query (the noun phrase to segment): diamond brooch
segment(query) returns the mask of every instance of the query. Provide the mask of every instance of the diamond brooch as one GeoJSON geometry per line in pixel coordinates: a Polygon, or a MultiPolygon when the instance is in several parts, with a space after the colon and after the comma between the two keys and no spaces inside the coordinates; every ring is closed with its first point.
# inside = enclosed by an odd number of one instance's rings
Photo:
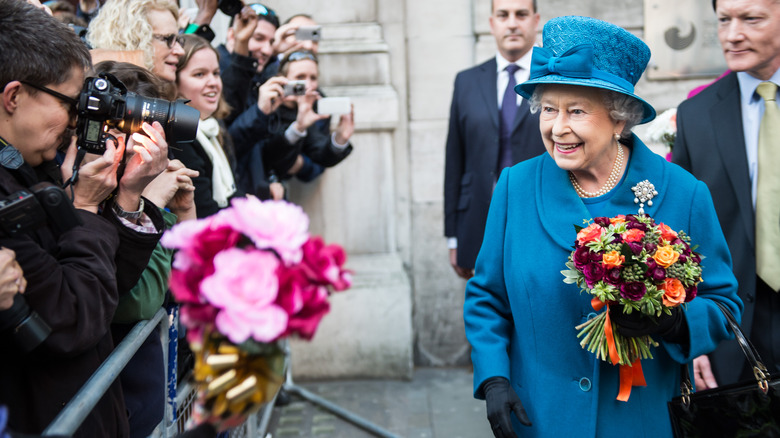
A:
{"type": "Polygon", "coordinates": [[[659,194],[655,189],[654,185],[649,180],[645,180],[638,183],[638,184],[631,188],[635,196],[634,200],[635,204],[639,204],[638,214],[643,215],[645,214],[644,207],[646,203],[648,207],[653,205],[652,199],[659,194]]]}

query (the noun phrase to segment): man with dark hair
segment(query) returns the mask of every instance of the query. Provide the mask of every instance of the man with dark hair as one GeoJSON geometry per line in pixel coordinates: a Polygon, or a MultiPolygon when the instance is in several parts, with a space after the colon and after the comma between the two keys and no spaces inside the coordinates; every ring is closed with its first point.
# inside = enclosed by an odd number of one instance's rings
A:
{"type": "Polygon", "coordinates": [[[535,42],[539,20],[535,0],[493,0],[491,4],[490,26],[498,47],[498,54],[487,62],[459,73],[456,77],[451,109],[445,159],[444,204],[445,233],[450,251],[450,263],[457,274],[466,280],[472,276],[477,255],[481,245],[493,188],[502,169],[544,152],[539,126],[539,116],[530,113],[527,101],[514,92],[514,85],[529,79],[531,50],[535,42]]]}
{"type": "MultiPolygon", "coordinates": [[[[718,19],[718,35],[730,73],[680,105],[677,114],[677,135],[673,153],[673,161],[688,170],[708,185],[734,264],[733,269],[739,283],[739,295],[745,304],[742,321],[742,328],[754,344],[770,373],[780,372],[780,220],[780,180],[777,176],[780,164],[777,146],[780,142],[780,111],[777,104],[777,89],[780,84],[780,0],[712,0],[718,19]]],[[[736,341],[723,342],[714,353],[694,359],[694,369],[697,391],[754,377],[736,341]]]]}
{"type": "MultiPolygon", "coordinates": [[[[52,223],[23,235],[11,236],[0,232],[0,245],[14,250],[28,282],[24,297],[27,304],[52,331],[36,346],[27,344],[10,330],[0,333],[0,351],[4,352],[0,366],[0,405],[9,405],[9,428],[20,433],[40,433],[69,401],[111,352],[113,345],[108,329],[120,294],[129,290],[137,281],[159,239],[163,226],[161,214],[153,207],[145,207],[140,194],[148,181],[159,173],[158,166],[167,164],[167,143],[146,138],[135,147],[145,149],[146,160],[128,160],[124,176],[117,182],[117,170],[123,155],[122,145],[108,140],[105,153],[80,167],[78,177],[69,190],[76,216],[83,224],[57,233],[52,223]],[[105,201],[118,185],[119,189],[111,200],[105,201]]],[[[76,149],[71,145],[63,174],[54,161],[59,145],[69,143],[76,120],[76,111],[85,73],[91,64],[88,49],[70,29],[45,13],[20,0],[0,0],[0,110],[0,198],[5,199],[40,182],[60,184],[72,167],[76,149]]],[[[75,436],[95,437],[128,435],[128,424],[120,387],[114,383],[86,418],[75,436]]]]}

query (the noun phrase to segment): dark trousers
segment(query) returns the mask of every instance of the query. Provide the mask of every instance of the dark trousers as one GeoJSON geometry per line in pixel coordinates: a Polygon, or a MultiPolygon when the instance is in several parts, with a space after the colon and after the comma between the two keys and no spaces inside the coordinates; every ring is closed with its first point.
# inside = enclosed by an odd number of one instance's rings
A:
{"type": "MultiPolygon", "coordinates": [[[[119,379],[123,390],[130,428],[130,438],[147,438],[164,417],[165,401],[166,372],[159,330],[154,330],[148,337],[120,374],[119,379]]],[[[111,328],[116,346],[120,343],[135,324],[113,324],[111,328]]]]}
{"type": "MultiPolygon", "coordinates": [[[[771,373],[780,373],[780,357],[776,357],[775,352],[780,352],[780,293],[774,291],[762,280],[757,276],[756,287],[756,299],[753,322],[751,331],[750,340],[758,352],[764,364],[771,373]]],[[[754,380],[753,371],[745,362],[740,380],[754,380]]]]}

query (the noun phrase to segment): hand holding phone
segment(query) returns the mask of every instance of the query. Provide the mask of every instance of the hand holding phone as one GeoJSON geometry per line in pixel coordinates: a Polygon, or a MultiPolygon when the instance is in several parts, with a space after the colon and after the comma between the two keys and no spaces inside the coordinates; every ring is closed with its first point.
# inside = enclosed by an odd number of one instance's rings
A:
{"type": "Polygon", "coordinates": [[[339,115],[351,113],[352,109],[351,99],[348,97],[326,97],[318,100],[317,103],[317,113],[321,115],[339,115]]]}
{"type": "Polygon", "coordinates": [[[321,26],[317,25],[318,26],[302,26],[298,28],[295,32],[295,39],[299,41],[308,40],[319,41],[321,37],[321,26]]]}

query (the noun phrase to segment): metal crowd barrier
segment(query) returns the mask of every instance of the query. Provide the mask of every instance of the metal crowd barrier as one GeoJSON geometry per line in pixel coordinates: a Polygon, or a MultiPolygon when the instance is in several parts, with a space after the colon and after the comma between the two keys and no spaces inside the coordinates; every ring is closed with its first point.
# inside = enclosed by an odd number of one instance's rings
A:
{"type": "MultiPolygon", "coordinates": [[[[166,438],[173,437],[184,431],[191,414],[196,395],[195,388],[187,381],[177,383],[178,317],[178,306],[173,305],[167,310],[161,307],[151,320],[138,322],[103,363],[43,432],[44,436],[57,435],[72,436],[102,397],[143,343],[154,331],[158,326],[163,347],[163,355],[167,374],[166,394],[167,398],[166,409],[163,419],[150,436],[156,438],[166,438]]],[[[259,412],[249,417],[245,423],[229,432],[230,438],[253,437],[265,437],[274,405],[275,398],[259,412]]]]}

